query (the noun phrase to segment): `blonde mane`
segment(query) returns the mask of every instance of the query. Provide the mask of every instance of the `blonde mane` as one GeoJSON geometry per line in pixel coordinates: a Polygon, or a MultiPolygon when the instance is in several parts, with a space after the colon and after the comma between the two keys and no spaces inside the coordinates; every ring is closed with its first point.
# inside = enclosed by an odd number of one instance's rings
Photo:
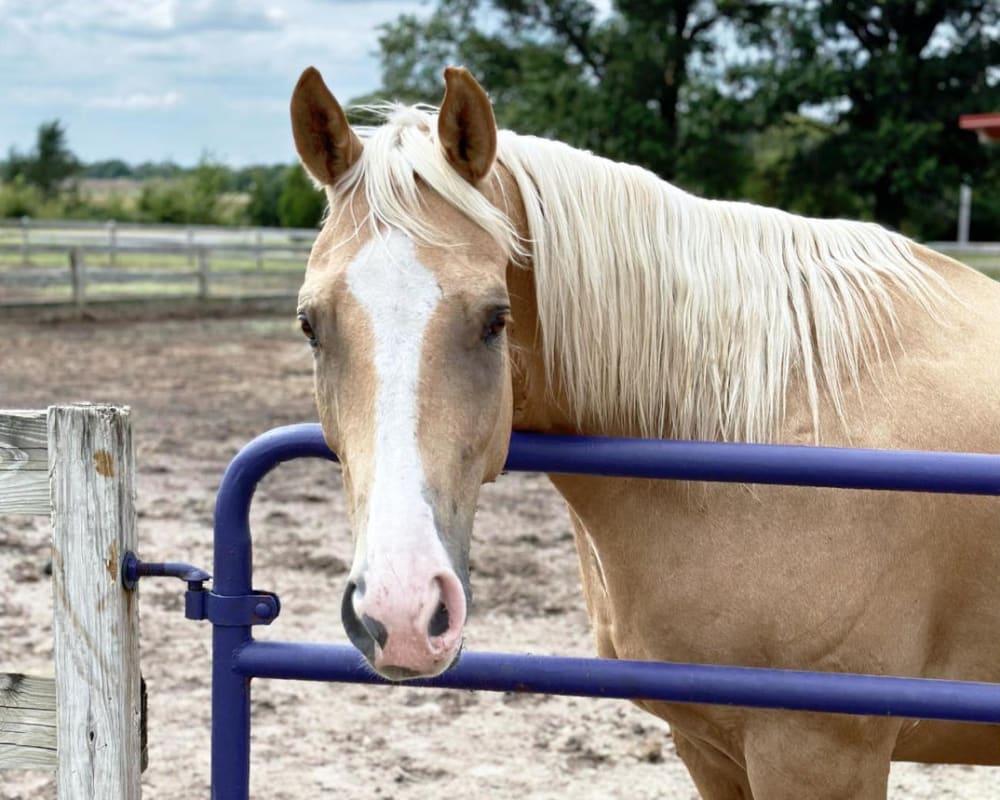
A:
{"type": "Polygon", "coordinates": [[[436,140],[436,119],[430,107],[382,106],[385,125],[358,130],[365,142],[364,156],[336,187],[336,192],[364,190],[371,216],[355,223],[401,228],[422,241],[447,247],[449,235],[421,213],[419,179],[501,243],[512,260],[529,264],[534,274],[547,371],[561,376],[574,416],[590,430],[638,432],[642,436],[708,440],[773,441],[784,418],[787,386],[793,374],[802,380],[818,438],[822,394],[843,420],[844,390],[880,361],[896,329],[892,293],[909,294],[928,310],[933,302],[933,273],[912,255],[909,240],[870,223],[809,219],[752,204],[703,200],[686,193],[641,168],[612,162],[557,142],[500,131],[498,161],[515,179],[527,214],[529,241],[521,240],[512,222],[448,165],[436,140]]]}

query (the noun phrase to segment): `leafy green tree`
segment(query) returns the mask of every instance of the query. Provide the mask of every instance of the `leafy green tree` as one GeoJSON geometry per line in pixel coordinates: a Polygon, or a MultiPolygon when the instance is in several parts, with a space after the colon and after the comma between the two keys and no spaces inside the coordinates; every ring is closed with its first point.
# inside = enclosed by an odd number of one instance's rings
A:
{"type": "Polygon", "coordinates": [[[186,190],[180,183],[159,179],[144,182],[141,191],[137,204],[137,209],[141,219],[151,222],[180,224],[194,222],[189,213],[186,190]]]}
{"type": "Polygon", "coordinates": [[[243,170],[237,181],[237,187],[250,194],[245,215],[251,225],[269,226],[280,226],[279,202],[288,170],[284,165],[273,167],[255,167],[247,170],[243,170]]]}
{"type": "Polygon", "coordinates": [[[286,227],[314,228],[318,226],[326,207],[326,196],[312,184],[301,165],[297,165],[288,168],[278,201],[278,214],[280,225],[286,227]]]}
{"type": "Polygon", "coordinates": [[[687,147],[683,113],[693,63],[704,75],[719,67],[717,35],[726,25],[763,19],[769,4],[720,0],[619,0],[613,13],[602,18],[588,0],[441,0],[426,21],[407,14],[384,27],[380,38],[384,87],[381,91],[404,101],[440,101],[440,68],[449,63],[464,63],[489,88],[502,126],[559,139],[610,157],[641,164],[668,178],[693,178],[716,161],[689,158],[685,164],[687,175],[680,175],[680,155],[687,147]]]}
{"type": "Polygon", "coordinates": [[[36,187],[45,199],[53,197],[65,181],[78,173],[80,169],[80,163],[67,146],[65,129],[58,119],[40,124],[37,132],[35,148],[25,156],[12,149],[3,170],[3,178],[5,182],[12,181],[19,176],[29,185],[36,187]]]}
{"type": "MultiPolygon", "coordinates": [[[[827,124],[825,137],[806,136],[788,160],[788,180],[804,180],[805,192],[818,193],[833,185],[860,199],[866,217],[920,235],[935,237],[952,235],[958,185],[969,176],[995,173],[998,155],[956,127],[959,114],[1000,107],[1000,82],[993,73],[1000,62],[1000,5],[989,0],[834,0],[822,3],[776,4],[768,20],[751,34],[765,47],[770,57],[747,71],[775,117],[807,106],[827,124]]],[[[843,210],[850,213],[856,204],[852,200],[843,210]]]]}
{"type": "Polygon", "coordinates": [[[8,178],[5,173],[4,182],[0,190],[0,218],[31,216],[37,216],[37,211],[41,204],[41,199],[38,191],[35,187],[28,185],[21,174],[15,174],[12,178],[8,178]]]}
{"type": "Polygon", "coordinates": [[[117,178],[128,178],[133,176],[132,168],[122,159],[109,159],[86,164],[81,167],[81,176],[88,178],[114,179],[117,178]]]}
{"type": "Polygon", "coordinates": [[[26,180],[26,176],[30,160],[29,157],[18,152],[15,148],[11,147],[8,152],[8,156],[6,160],[0,164],[0,180],[7,184],[11,184],[19,179],[23,184],[26,180]]]}
{"type": "Polygon", "coordinates": [[[152,222],[206,224],[225,224],[232,221],[232,215],[223,202],[230,183],[230,171],[224,166],[203,158],[196,167],[176,178],[162,178],[145,181],[138,202],[138,210],[142,218],[152,222]]]}
{"type": "Polygon", "coordinates": [[[922,237],[953,236],[958,185],[973,176],[978,180],[972,230],[978,235],[1000,236],[1000,220],[988,216],[1000,168],[1000,148],[985,148],[956,126],[958,114],[1000,108],[1000,5],[994,0],[776,0],[753,2],[722,0],[620,0],[602,15],[586,0],[438,0],[429,17],[404,16],[383,28],[380,40],[384,86],[376,96],[435,103],[440,101],[440,68],[449,63],[465,63],[492,93],[500,125],[562,140],[616,159],[640,164],[683,186],[710,196],[758,199],[807,213],[867,217],[922,237]]]}

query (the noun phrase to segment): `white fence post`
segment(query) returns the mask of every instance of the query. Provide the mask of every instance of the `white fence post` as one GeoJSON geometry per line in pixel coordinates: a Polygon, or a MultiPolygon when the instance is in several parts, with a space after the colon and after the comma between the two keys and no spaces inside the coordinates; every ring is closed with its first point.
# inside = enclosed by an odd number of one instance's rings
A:
{"type": "Polygon", "coordinates": [[[967,184],[962,184],[960,188],[960,198],[958,219],[957,238],[958,244],[963,245],[968,244],[969,240],[970,221],[971,213],[972,187],[967,184]]]}
{"type": "Polygon", "coordinates": [[[119,568],[124,551],[137,549],[134,480],[134,455],[129,408],[78,405],[49,408],[48,435],[53,532],[54,650],[58,715],[58,800],[137,800],[141,795],[141,699],[139,657],[138,597],[123,587],[119,568]]]}

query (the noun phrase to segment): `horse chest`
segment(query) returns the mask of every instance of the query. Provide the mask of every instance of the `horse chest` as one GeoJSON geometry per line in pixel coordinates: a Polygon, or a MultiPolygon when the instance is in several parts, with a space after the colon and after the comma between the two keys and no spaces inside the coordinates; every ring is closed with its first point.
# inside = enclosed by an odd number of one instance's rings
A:
{"type": "MultiPolygon", "coordinates": [[[[602,654],[625,658],[825,669],[879,671],[891,665],[904,671],[919,670],[927,621],[934,613],[932,564],[939,554],[920,531],[904,524],[898,537],[891,528],[881,542],[874,538],[864,501],[851,506],[842,492],[735,487],[703,487],[672,483],[560,477],[553,479],[575,515],[585,597],[602,654]]],[[[880,513],[907,520],[920,512],[895,506],[895,498],[882,498],[880,513]]]]}

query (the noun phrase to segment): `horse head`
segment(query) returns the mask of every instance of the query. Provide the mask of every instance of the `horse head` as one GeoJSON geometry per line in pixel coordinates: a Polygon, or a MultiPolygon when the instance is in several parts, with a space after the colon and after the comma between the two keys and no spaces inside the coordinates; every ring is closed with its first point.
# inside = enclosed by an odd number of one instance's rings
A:
{"type": "Polygon", "coordinates": [[[399,108],[397,124],[356,132],[315,68],[305,70],[290,101],[294,138],[303,166],[325,190],[331,207],[310,256],[297,314],[315,357],[315,394],[326,441],[340,458],[354,541],[354,558],[341,609],[346,633],[378,673],[392,679],[440,674],[458,658],[468,609],[470,536],[480,485],[497,477],[505,461],[511,427],[512,393],[506,329],[511,309],[505,277],[514,233],[500,207],[503,192],[496,176],[497,129],[487,94],[464,69],[446,69],[446,93],[437,116],[399,108]]]}

